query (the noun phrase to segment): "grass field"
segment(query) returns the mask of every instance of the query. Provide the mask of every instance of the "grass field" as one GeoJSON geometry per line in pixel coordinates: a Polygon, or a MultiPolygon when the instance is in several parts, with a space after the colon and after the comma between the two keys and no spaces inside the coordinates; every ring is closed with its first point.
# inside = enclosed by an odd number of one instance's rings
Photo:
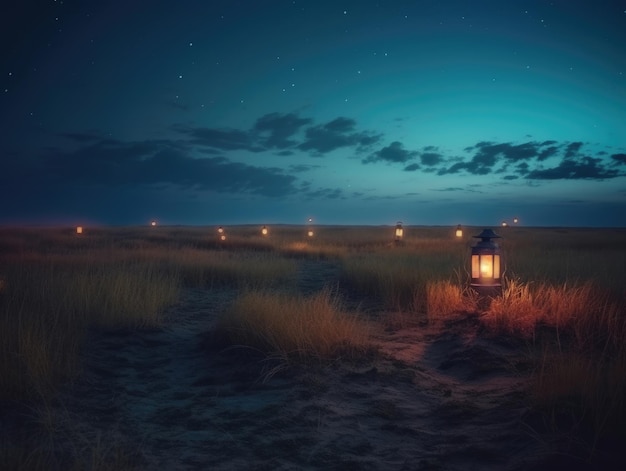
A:
{"type": "MultiPolygon", "coordinates": [[[[85,228],[83,235],[69,228],[0,228],[0,401],[6,405],[14,401],[44,403],[81,371],[81,357],[87,332],[92,329],[148,329],[160,326],[164,310],[177,301],[181,287],[234,287],[242,293],[222,315],[218,326],[232,345],[247,345],[290,363],[307,364],[341,357],[362,358],[371,355],[373,331],[395,325],[433,324],[454,317],[476,315],[484,327],[484,335],[523,339],[533,366],[533,386],[529,399],[538,415],[558,434],[579,427],[595,445],[626,434],[626,229],[523,228],[517,227],[495,229],[504,237],[501,242],[505,271],[503,293],[483,306],[468,285],[469,251],[480,228],[465,228],[463,239],[455,239],[453,227],[406,227],[402,244],[393,243],[393,227],[316,227],[314,237],[307,237],[305,226],[275,226],[265,238],[256,225],[225,228],[226,240],[220,240],[215,227],[85,228]],[[301,259],[334,260],[340,268],[340,283],[308,296],[299,295],[293,282],[301,259]],[[378,301],[390,319],[382,319],[376,314],[348,310],[341,304],[343,293],[378,301]]],[[[32,458],[15,451],[18,457],[5,456],[7,462],[23,463],[32,458]]],[[[32,469],[44,469],[35,463],[32,469]]]]}

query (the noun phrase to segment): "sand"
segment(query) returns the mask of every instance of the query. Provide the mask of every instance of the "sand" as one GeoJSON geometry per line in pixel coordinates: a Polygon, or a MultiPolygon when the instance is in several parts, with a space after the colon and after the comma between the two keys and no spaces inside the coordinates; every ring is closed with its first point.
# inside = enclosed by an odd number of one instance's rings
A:
{"type": "MultiPolygon", "coordinates": [[[[214,332],[216,320],[238,293],[234,288],[184,289],[180,301],[167,311],[165,324],[157,329],[92,332],[84,354],[84,371],[77,380],[63,389],[53,405],[55,445],[68,456],[85,453],[97,443],[104,461],[120,452],[136,469],[181,470],[352,470],[533,470],[551,451],[526,420],[529,409],[528,393],[530,370],[522,341],[483,336],[478,318],[466,315],[437,324],[410,324],[394,329],[378,328],[375,340],[380,352],[356,362],[339,359],[331,363],[289,367],[246,347],[228,347],[214,332]]],[[[297,286],[304,295],[338,282],[339,269],[335,262],[303,260],[297,286]]],[[[353,294],[346,297],[348,305],[357,303],[366,315],[386,315],[376,303],[353,294]]]]}

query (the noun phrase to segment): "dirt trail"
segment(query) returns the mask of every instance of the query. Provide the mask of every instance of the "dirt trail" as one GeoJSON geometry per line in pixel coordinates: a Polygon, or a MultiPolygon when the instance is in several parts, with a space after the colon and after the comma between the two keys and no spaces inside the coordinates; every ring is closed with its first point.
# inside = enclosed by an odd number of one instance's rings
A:
{"type": "MultiPolygon", "coordinates": [[[[61,395],[59,415],[66,416],[59,435],[80,436],[86,442],[112,443],[132,455],[142,469],[183,470],[225,470],[358,469],[370,470],[459,469],[503,470],[528,469],[528,459],[541,451],[538,444],[520,423],[525,410],[524,390],[527,379],[515,373],[513,366],[520,356],[515,347],[482,340],[476,336],[477,322],[468,318],[442,328],[413,327],[391,332],[380,331],[376,339],[382,354],[356,365],[340,361],[330,365],[284,370],[263,381],[264,377],[275,364],[247,348],[223,348],[212,332],[216,318],[238,293],[232,289],[215,290],[185,289],[181,301],[169,310],[164,327],[150,331],[117,331],[94,334],[85,353],[85,372],[75,384],[61,395]]],[[[335,262],[302,260],[298,284],[305,295],[337,282],[339,270],[335,262]]]]}

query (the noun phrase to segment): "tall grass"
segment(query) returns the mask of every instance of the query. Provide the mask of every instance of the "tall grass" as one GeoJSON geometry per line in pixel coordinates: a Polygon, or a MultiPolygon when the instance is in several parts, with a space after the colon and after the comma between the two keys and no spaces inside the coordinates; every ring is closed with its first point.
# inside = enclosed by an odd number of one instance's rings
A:
{"type": "Polygon", "coordinates": [[[466,257],[460,245],[449,246],[447,241],[430,241],[420,245],[409,245],[366,254],[357,254],[342,260],[342,275],[344,283],[363,293],[367,293],[380,299],[390,308],[402,311],[406,310],[424,313],[428,310],[428,299],[433,300],[436,295],[432,288],[427,287],[433,283],[448,281],[453,282],[466,257]]]}
{"type": "Polygon", "coordinates": [[[326,289],[309,297],[304,298],[284,293],[272,293],[264,291],[252,291],[242,294],[228,311],[220,319],[219,330],[225,333],[231,344],[253,347],[272,355],[278,355],[287,360],[308,361],[312,359],[327,359],[342,355],[351,356],[362,352],[368,348],[368,327],[356,314],[343,312],[338,299],[330,290],[326,289]]]}
{"type": "Polygon", "coordinates": [[[107,263],[102,260],[61,261],[55,257],[25,258],[23,263],[5,266],[0,301],[0,366],[4,384],[0,392],[0,398],[23,397],[35,394],[45,394],[60,381],[73,375],[79,367],[78,357],[86,329],[93,326],[104,327],[137,327],[158,325],[163,308],[175,301],[178,294],[178,278],[170,274],[161,272],[154,266],[146,265],[107,263]]]}
{"type": "Polygon", "coordinates": [[[492,331],[520,336],[532,340],[538,349],[537,367],[533,378],[532,395],[535,406],[549,418],[551,430],[561,433],[565,431],[584,431],[592,454],[598,442],[608,436],[619,436],[626,433],[626,317],[623,304],[618,303],[610,290],[598,287],[593,283],[551,285],[546,283],[530,284],[516,280],[507,280],[502,295],[494,298],[482,319],[492,331]]]}

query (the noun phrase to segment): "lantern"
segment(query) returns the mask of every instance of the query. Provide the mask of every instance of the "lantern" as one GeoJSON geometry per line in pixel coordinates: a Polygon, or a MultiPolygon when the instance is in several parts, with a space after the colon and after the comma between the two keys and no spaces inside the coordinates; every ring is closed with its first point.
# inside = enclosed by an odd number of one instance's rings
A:
{"type": "Polygon", "coordinates": [[[455,235],[457,238],[461,238],[463,234],[463,232],[461,226],[462,225],[457,225],[455,233],[455,235]]]}
{"type": "Polygon", "coordinates": [[[514,223],[517,224],[519,220],[516,216],[513,220],[514,223]]]}
{"type": "Polygon", "coordinates": [[[77,226],[76,229],[76,234],[82,234],[83,232],[83,227],[81,226],[77,226]]]}
{"type": "Polygon", "coordinates": [[[261,234],[264,236],[267,236],[268,234],[268,228],[265,226],[263,226],[261,230],[261,234]]]}
{"type": "Polygon", "coordinates": [[[220,240],[223,241],[227,240],[226,239],[226,235],[222,233],[220,236],[220,240]]]}
{"type": "Polygon", "coordinates": [[[501,260],[500,249],[497,243],[493,239],[502,238],[490,229],[484,229],[481,233],[473,237],[482,239],[476,245],[471,248],[471,286],[481,291],[492,292],[497,293],[501,287],[501,260]]]}
{"type": "Polygon", "coordinates": [[[502,221],[501,226],[503,227],[507,227],[508,225],[509,224],[505,221],[502,221]]]}
{"type": "Polygon", "coordinates": [[[157,225],[157,222],[153,220],[152,222],[151,220],[151,226],[154,227],[157,225]]]}
{"type": "Polygon", "coordinates": [[[310,229],[309,231],[308,229],[308,234],[307,232],[308,237],[313,237],[314,235],[314,231],[310,229]]]}
{"type": "Polygon", "coordinates": [[[218,228],[218,232],[219,234],[223,234],[224,232],[224,230],[222,226],[219,226],[218,228]]]}
{"type": "Polygon", "coordinates": [[[398,242],[403,238],[403,227],[402,222],[398,222],[396,225],[395,230],[395,241],[398,242]]]}

